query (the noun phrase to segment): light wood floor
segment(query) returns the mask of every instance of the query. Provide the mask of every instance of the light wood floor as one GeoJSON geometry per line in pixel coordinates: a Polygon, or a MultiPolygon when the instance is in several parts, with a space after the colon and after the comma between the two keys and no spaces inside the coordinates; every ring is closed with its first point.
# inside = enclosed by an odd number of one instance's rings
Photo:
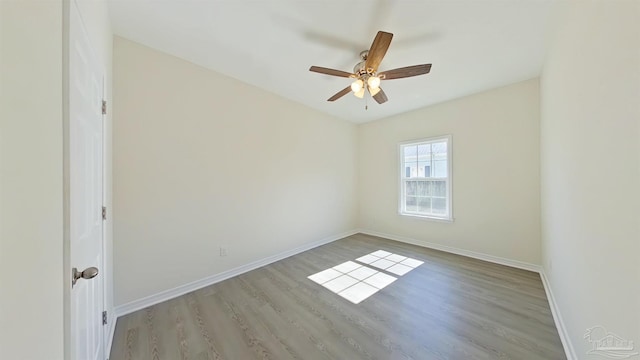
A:
{"type": "Polygon", "coordinates": [[[118,319],[110,360],[139,360],[220,359],[239,360],[262,359],[509,359],[566,359],[550,310],[539,274],[366,235],[358,234],[311,250],[166,302],[141,310],[118,319]],[[355,305],[308,279],[310,275],[380,249],[425,261],[425,263],[359,304],[355,305]]]}

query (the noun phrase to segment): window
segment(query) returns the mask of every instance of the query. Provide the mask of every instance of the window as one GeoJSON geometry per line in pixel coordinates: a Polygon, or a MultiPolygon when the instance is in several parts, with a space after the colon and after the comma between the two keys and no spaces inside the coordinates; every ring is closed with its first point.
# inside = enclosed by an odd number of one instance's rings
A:
{"type": "Polygon", "coordinates": [[[451,136],[446,136],[402,143],[400,145],[400,199],[399,210],[401,215],[405,215],[447,220],[452,220],[451,199],[451,136]]]}

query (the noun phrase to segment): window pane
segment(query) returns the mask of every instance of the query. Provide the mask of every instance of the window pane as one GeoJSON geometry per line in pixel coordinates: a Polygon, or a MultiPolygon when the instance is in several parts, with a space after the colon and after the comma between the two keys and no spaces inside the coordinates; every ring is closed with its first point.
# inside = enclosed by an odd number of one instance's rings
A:
{"type": "Polygon", "coordinates": [[[416,196],[417,194],[417,182],[415,181],[406,181],[406,195],[409,196],[416,196]]]}
{"type": "Polygon", "coordinates": [[[432,199],[433,213],[440,214],[445,214],[446,212],[446,199],[434,198],[432,199]]]}
{"type": "Polygon", "coordinates": [[[415,212],[417,209],[417,198],[415,197],[407,196],[406,199],[406,211],[415,212]]]}
{"type": "Polygon", "coordinates": [[[431,161],[428,162],[424,161],[420,161],[419,163],[418,161],[418,176],[421,177],[431,177],[430,170],[431,161]],[[428,171],[424,171],[427,170],[428,168],[428,171]]]}
{"type": "Polygon", "coordinates": [[[405,171],[407,176],[405,177],[416,177],[418,176],[418,172],[417,163],[415,162],[411,163],[406,163],[405,166],[405,171]],[[409,169],[407,172],[406,168],[410,168],[409,169]]]}
{"type": "Polygon", "coordinates": [[[444,181],[434,181],[433,184],[433,196],[441,197],[445,197],[447,196],[446,187],[446,182],[444,181]]]}
{"type": "Polygon", "coordinates": [[[433,143],[432,146],[432,152],[434,152],[436,154],[444,154],[446,158],[447,148],[447,143],[445,142],[439,142],[437,143],[433,143]]]}
{"type": "Polygon", "coordinates": [[[432,212],[431,207],[431,198],[424,198],[420,197],[422,198],[418,198],[418,211],[424,213],[430,213],[432,212]]]}
{"type": "Polygon", "coordinates": [[[447,161],[445,160],[436,160],[438,161],[434,161],[434,168],[433,173],[434,171],[434,177],[447,177],[447,161]]]}
{"type": "Polygon", "coordinates": [[[417,156],[417,161],[430,161],[431,159],[431,147],[428,143],[424,145],[418,145],[417,148],[417,152],[418,158],[417,156]]]}
{"type": "Polygon", "coordinates": [[[419,181],[418,184],[418,196],[430,196],[431,192],[431,182],[429,181],[419,181]]]}
{"type": "Polygon", "coordinates": [[[417,160],[417,146],[413,145],[409,146],[404,146],[403,148],[404,156],[404,160],[405,164],[411,163],[415,163],[417,160]]]}

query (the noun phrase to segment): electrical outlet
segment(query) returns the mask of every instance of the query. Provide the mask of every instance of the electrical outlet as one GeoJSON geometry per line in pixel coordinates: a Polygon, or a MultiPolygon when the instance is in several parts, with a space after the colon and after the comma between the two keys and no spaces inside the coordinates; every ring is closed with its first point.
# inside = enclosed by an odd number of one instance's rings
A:
{"type": "Polygon", "coordinates": [[[219,251],[220,257],[226,257],[227,255],[227,248],[225,247],[220,247],[219,251]]]}

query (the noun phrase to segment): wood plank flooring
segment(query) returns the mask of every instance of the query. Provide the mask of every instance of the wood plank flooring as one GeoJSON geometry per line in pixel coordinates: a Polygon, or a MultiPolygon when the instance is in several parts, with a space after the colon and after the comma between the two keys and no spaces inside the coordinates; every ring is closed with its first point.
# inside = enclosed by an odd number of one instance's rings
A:
{"type": "Polygon", "coordinates": [[[357,234],[294,256],[219,283],[119,318],[109,360],[188,360],[224,359],[235,360],[266,359],[421,359],[566,359],[539,275],[535,273],[362,234],[357,234]],[[307,276],[380,249],[421,260],[426,262],[359,304],[355,305],[310,280],[307,276]]]}

